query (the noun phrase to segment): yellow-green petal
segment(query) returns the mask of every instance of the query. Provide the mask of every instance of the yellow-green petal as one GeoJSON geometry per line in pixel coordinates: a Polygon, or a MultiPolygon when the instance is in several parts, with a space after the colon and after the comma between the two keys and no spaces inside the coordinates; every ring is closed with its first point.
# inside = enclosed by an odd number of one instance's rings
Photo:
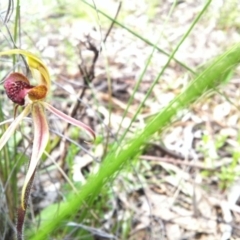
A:
{"type": "Polygon", "coordinates": [[[51,82],[49,73],[46,65],[35,55],[25,50],[19,49],[10,49],[12,50],[8,50],[0,52],[0,56],[3,55],[9,55],[20,54],[26,57],[27,59],[28,64],[31,70],[33,76],[38,82],[39,80],[39,85],[45,85],[47,88],[49,90],[51,86],[51,82]]]}

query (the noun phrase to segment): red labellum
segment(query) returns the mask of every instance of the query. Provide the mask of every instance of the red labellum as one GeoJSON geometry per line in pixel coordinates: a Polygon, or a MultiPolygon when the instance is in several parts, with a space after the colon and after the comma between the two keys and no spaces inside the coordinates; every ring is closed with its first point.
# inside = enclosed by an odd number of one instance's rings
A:
{"type": "Polygon", "coordinates": [[[6,91],[7,95],[13,102],[18,104],[20,105],[24,105],[25,103],[25,97],[29,91],[29,89],[33,88],[34,87],[30,85],[29,81],[23,74],[19,73],[16,72],[9,75],[6,79],[4,83],[4,87],[6,91]]]}
{"type": "Polygon", "coordinates": [[[23,74],[15,72],[15,73],[10,74],[6,79],[4,83],[4,87],[6,91],[7,95],[13,102],[18,104],[19,105],[24,105],[25,103],[25,98],[28,93],[28,95],[30,100],[34,101],[36,100],[40,100],[46,97],[47,91],[47,87],[43,85],[35,86],[31,86],[29,82],[29,81],[23,74]]]}

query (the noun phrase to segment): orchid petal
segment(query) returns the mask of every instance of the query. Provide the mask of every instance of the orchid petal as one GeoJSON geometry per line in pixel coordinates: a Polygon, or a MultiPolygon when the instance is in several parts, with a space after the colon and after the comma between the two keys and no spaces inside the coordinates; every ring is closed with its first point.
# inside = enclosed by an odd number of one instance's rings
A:
{"type": "Polygon", "coordinates": [[[31,53],[27,51],[20,49],[13,49],[9,50],[0,52],[0,56],[3,55],[8,55],[19,54],[23,55],[27,57],[28,64],[32,72],[33,76],[37,80],[39,80],[39,84],[42,85],[46,85],[47,89],[50,89],[51,84],[50,77],[48,70],[46,66],[38,57],[31,53]],[[40,77],[36,75],[39,73],[40,73],[40,77]]]}
{"type": "Polygon", "coordinates": [[[43,103],[37,102],[33,104],[32,105],[32,116],[34,127],[34,134],[33,147],[32,154],[28,169],[23,187],[22,192],[21,201],[22,207],[25,211],[26,205],[25,198],[27,195],[29,190],[28,186],[35,171],[38,163],[45,149],[48,142],[49,136],[49,130],[47,121],[44,110],[42,104],[43,103]]]}
{"type": "Polygon", "coordinates": [[[39,85],[37,86],[32,88],[28,91],[28,95],[29,99],[33,100],[32,101],[36,100],[40,100],[46,97],[47,91],[47,89],[45,85],[39,85]]]}
{"type": "Polygon", "coordinates": [[[55,108],[49,104],[45,102],[43,102],[44,107],[54,114],[60,118],[73,125],[83,129],[86,130],[95,140],[95,134],[93,130],[87,125],[82,122],[75,119],[67,115],[55,108]]]}
{"type": "Polygon", "coordinates": [[[27,105],[20,115],[13,121],[1,137],[0,142],[0,152],[1,150],[12,135],[19,124],[23,118],[27,116],[29,114],[30,110],[30,105],[27,105]]]}

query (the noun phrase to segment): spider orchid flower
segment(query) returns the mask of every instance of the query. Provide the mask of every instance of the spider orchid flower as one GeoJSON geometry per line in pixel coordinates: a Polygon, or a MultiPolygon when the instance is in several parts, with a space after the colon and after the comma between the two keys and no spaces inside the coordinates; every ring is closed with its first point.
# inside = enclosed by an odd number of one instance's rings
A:
{"type": "Polygon", "coordinates": [[[45,112],[45,108],[47,110],[69,123],[85,130],[95,139],[95,133],[90,127],[58,110],[46,102],[45,99],[51,87],[50,75],[46,66],[38,57],[27,51],[19,49],[14,49],[6,51],[0,52],[0,55],[11,55],[20,54],[26,57],[28,65],[31,71],[33,78],[37,81],[38,85],[36,86],[31,85],[27,77],[21,73],[17,72],[11,73],[5,80],[4,85],[8,98],[18,105],[25,106],[22,112],[15,118],[7,129],[0,138],[0,151],[4,146],[19,125],[22,119],[31,113],[33,121],[34,135],[32,153],[24,183],[21,196],[21,206],[24,211],[27,206],[27,200],[31,185],[36,169],[38,163],[47,145],[49,137],[49,130],[45,112]]]}

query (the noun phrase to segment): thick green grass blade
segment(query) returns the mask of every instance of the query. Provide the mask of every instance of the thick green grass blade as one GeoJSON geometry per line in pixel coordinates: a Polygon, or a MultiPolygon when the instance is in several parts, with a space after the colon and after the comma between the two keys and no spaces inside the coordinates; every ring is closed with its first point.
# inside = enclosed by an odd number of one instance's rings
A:
{"type": "Polygon", "coordinates": [[[97,174],[93,175],[88,179],[86,184],[82,186],[78,195],[74,195],[66,202],[60,205],[58,211],[55,216],[49,217],[49,219],[44,219],[38,232],[31,235],[28,239],[37,240],[47,239],[50,234],[62,224],[67,221],[69,217],[77,213],[82,206],[83,202],[92,202],[92,200],[99,192],[102,186],[111,181],[119,172],[126,162],[130,161],[138,152],[139,150],[154,133],[162,131],[171,121],[176,115],[179,110],[186,108],[205,93],[216,88],[221,83],[222,75],[231,69],[234,69],[236,65],[240,62],[240,44],[238,44],[213,61],[210,66],[197,76],[180,95],[179,95],[165,108],[154,117],[141,132],[137,133],[135,137],[126,143],[123,143],[119,146],[116,145],[110,153],[105,158],[97,174]]]}

